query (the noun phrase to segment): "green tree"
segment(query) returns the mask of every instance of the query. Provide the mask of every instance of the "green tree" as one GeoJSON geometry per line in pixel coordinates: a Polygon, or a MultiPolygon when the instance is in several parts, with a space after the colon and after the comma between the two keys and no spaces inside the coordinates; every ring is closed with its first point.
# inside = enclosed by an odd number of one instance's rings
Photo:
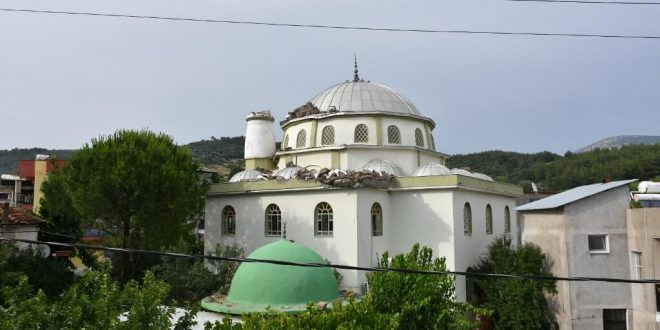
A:
{"type": "MultiPolygon", "coordinates": [[[[554,281],[522,280],[503,279],[482,277],[474,277],[475,290],[480,304],[484,307],[494,311],[492,317],[497,329],[558,329],[554,313],[547,301],[546,296],[556,293],[556,285],[554,281]]],[[[549,270],[547,257],[538,246],[531,243],[526,243],[513,249],[511,238],[504,234],[491,243],[486,254],[472,271],[482,273],[520,274],[529,275],[553,276],[549,270]]]]}
{"type": "MultiPolygon", "coordinates": [[[[197,171],[199,165],[192,160],[189,149],[175,145],[171,137],[147,131],[120,130],[112,135],[94,139],[75,154],[70,162],[63,168],[64,184],[64,192],[69,194],[74,209],[82,218],[115,233],[118,245],[130,248],[159,249],[176,241],[183,235],[188,232],[193,224],[188,221],[195,212],[199,211],[203,203],[204,187],[200,184],[197,171]]],[[[122,254],[118,267],[120,278],[125,281],[136,273],[138,256],[122,254]]],[[[47,200],[55,197],[51,194],[44,197],[47,200]]]]}

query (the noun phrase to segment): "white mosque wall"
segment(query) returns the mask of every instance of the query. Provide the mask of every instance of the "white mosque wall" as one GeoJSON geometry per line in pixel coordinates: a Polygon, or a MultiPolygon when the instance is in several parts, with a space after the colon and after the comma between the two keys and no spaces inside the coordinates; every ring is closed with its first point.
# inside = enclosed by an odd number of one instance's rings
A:
{"type": "MultiPolygon", "coordinates": [[[[505,207],[509,206],[511,230],[513,244],[517,243],[516,234],[518,230],[516,222],[515,203],[514,197],[464,190],[457,190],[453,198],[454,220],[454,246],[455,250],[454,264],[452,270],[461,271],[466,271],[468,267],[476,265],[480,258],[487,250],[489,244],[496,238],[502,235],[505,230],[504,219],[505,207]],[[472,235],[467,237],[464,233],[463,212],[465,202],[470,204],[472,216],[472,235]],[[486,205],[490,205],[492,210],[493,234],[486,234],[486,205]]],[[[460,300],[465,300],[465,276],[457,276],[456,281],[456,297],[460,300]]]]}
{"type": "Polygon", "coordinates": [[[348,117],[332,117],[319,120],[317,132],[317,146],[321,146],[322,129],[326,126],[333,126],[335,133],[335,146],[340,145],[358,144],[375,145],[377,144],[376,131],[377,119],[373,116],[352,116],[348,117]],[[366,143],[354,143],[354,133],[355,127],[360,124],[365,124],[368,129],[368,139],[366,143]]]}
{"type": "MultiPolygon", "coordinates": [[[[244,247],[247,255],[257,248],[280,238],[265,236],[265,209],[271,203],[278,205],[282,213],[282,221],[286,223],[287,237],[313,249],[333,263],[339,264],[365,266],[376,266],[384,251],[388,251],[391,256],[401,253],[408,253],[415,242],[432,248],[434,256],[445,257],[448,270],[463,271],[475,264],[493,239],[504,232],[504,207],[508,204],[511,214],[511,232],[517,233],[514,210],[515,198],[483,192],[458,189],[395,190],[363,189],[326,190],[298,191],[251,194],[208,196],[206,202],[205,250],[212,252],[216,244],[237,244],[244,247]],[[333,208],[334,233],[332,237],[314,236],[315,206],[321,202],[328,202],[333,208]],[[236,234],[232,236],[220,236],[221,211],[226,205],[230,205],[236,210],[236,234]],[[383,236],[372,237],[371,224],[371,207],[376,202],[381,205],[383,217],[383,236]],[[471,238],[463,235],[463,204],[470,202],[473,218],[473,229],[471,238]],[[493,212],[493,234],[485,234],[485,209],[487,204],[491,205],[493,212]]],[[[339,270],[344,275],[342,286],[360,292],[360,285],[366,281],[366,272],[339,270]]],[[[458,299],[465,300],[465,278],[460,276],[456,280],[456,294],[458,299]]]]}

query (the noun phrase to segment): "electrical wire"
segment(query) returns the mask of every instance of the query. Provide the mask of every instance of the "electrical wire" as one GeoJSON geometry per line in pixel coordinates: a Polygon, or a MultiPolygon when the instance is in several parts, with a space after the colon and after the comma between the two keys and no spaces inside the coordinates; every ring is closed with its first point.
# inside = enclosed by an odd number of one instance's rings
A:
{"type": "Polygon", "coordinates": [[[614,278],[592,277],[566,277],[518,274],[484,273],[452,271],[434,271],[410,269],[354,266],[336,264],[314,263],[301,263],[288,261],[250,258],[231,257],[210,255],[193,254],[137,249],[109,247],[96,245],[73,243],[52,242],[22,239],[0,237],[0,241],[19,242],[34,244],[44,244],[52,246],[58,246],[107,251],[111,252],[128,253],[147,254],[174,257],[207,259],[209,260],[239,262],[252,262],[290,266],[321,268],[331,268],[349,270],[354,270],[376,272],[393,272],[409,274],[432,275],[458,275],[472,277],[527,280],[552,281],[587,282],[628,283],[647,284],[660,284],[660,280],[652,279],[630,279],[614,278]]]}
{"type": "Polygon", "coordinates": [[[145,19],[175,21],[213,23],[236,24],[265,26],[278,27],[308,28],[324,29],[353,30],[391,32],[432,33],[457,34],[496,35],[523,36],[565,37],[603,38],[622,39],[660,39],[660,36],[640,35],[593,34],[571,33],[517,32],[495,31],[461,30],[450,30],[406,28],[389,28],[358,26],[325,25],[309,24],[280,23],[272,22],[246,21],[189,18],[179,17],[156,16],[102,13],[82,12],[41,10],[6,8],[0,8],[0,11],[9,12],[17,12],[47,14],[75,15],[120,18],[145,19]]]}
{"type": "Polygon", "coordinates": [[[615,1],[599,1],[577,0],[501,0],[499,1],[518,2],[527,2],[550,3],[560,3],[560,4],[564,3],[587,4],[596,4],[601,5],[599,4],[622,5],[660,5],[660,2],[637,2],[615,1]]]}

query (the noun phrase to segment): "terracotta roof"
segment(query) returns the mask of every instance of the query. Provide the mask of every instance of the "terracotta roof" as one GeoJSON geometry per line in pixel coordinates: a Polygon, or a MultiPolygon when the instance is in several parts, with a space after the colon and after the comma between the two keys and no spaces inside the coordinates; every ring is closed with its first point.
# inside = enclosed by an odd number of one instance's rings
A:
{"type": "Polygon", "coordinates": [[[0,207],[0,226],[11,226],[32,225],[36,225],[47,222],[45,220],[37,216],[30,213],[26,210],[20,208],[10,207],[0,207]]]}

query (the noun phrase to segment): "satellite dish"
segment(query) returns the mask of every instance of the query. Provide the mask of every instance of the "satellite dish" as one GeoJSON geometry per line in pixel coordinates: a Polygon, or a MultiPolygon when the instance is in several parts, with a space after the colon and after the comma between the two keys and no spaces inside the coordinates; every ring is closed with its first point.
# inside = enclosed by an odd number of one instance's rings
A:
{"type": "Polygon", "coordinates": [[[50,247],[46,244],[37,244],[37,253],[43,258],[47,258],[49,257],[51,252],[50,247]]]}
{"type": "Polygon", "coordinates": [[[537,187],[534,182],[531,182],[531,186],[534,193],[537,194],[538,194],[538,190],[537,187]]]}

